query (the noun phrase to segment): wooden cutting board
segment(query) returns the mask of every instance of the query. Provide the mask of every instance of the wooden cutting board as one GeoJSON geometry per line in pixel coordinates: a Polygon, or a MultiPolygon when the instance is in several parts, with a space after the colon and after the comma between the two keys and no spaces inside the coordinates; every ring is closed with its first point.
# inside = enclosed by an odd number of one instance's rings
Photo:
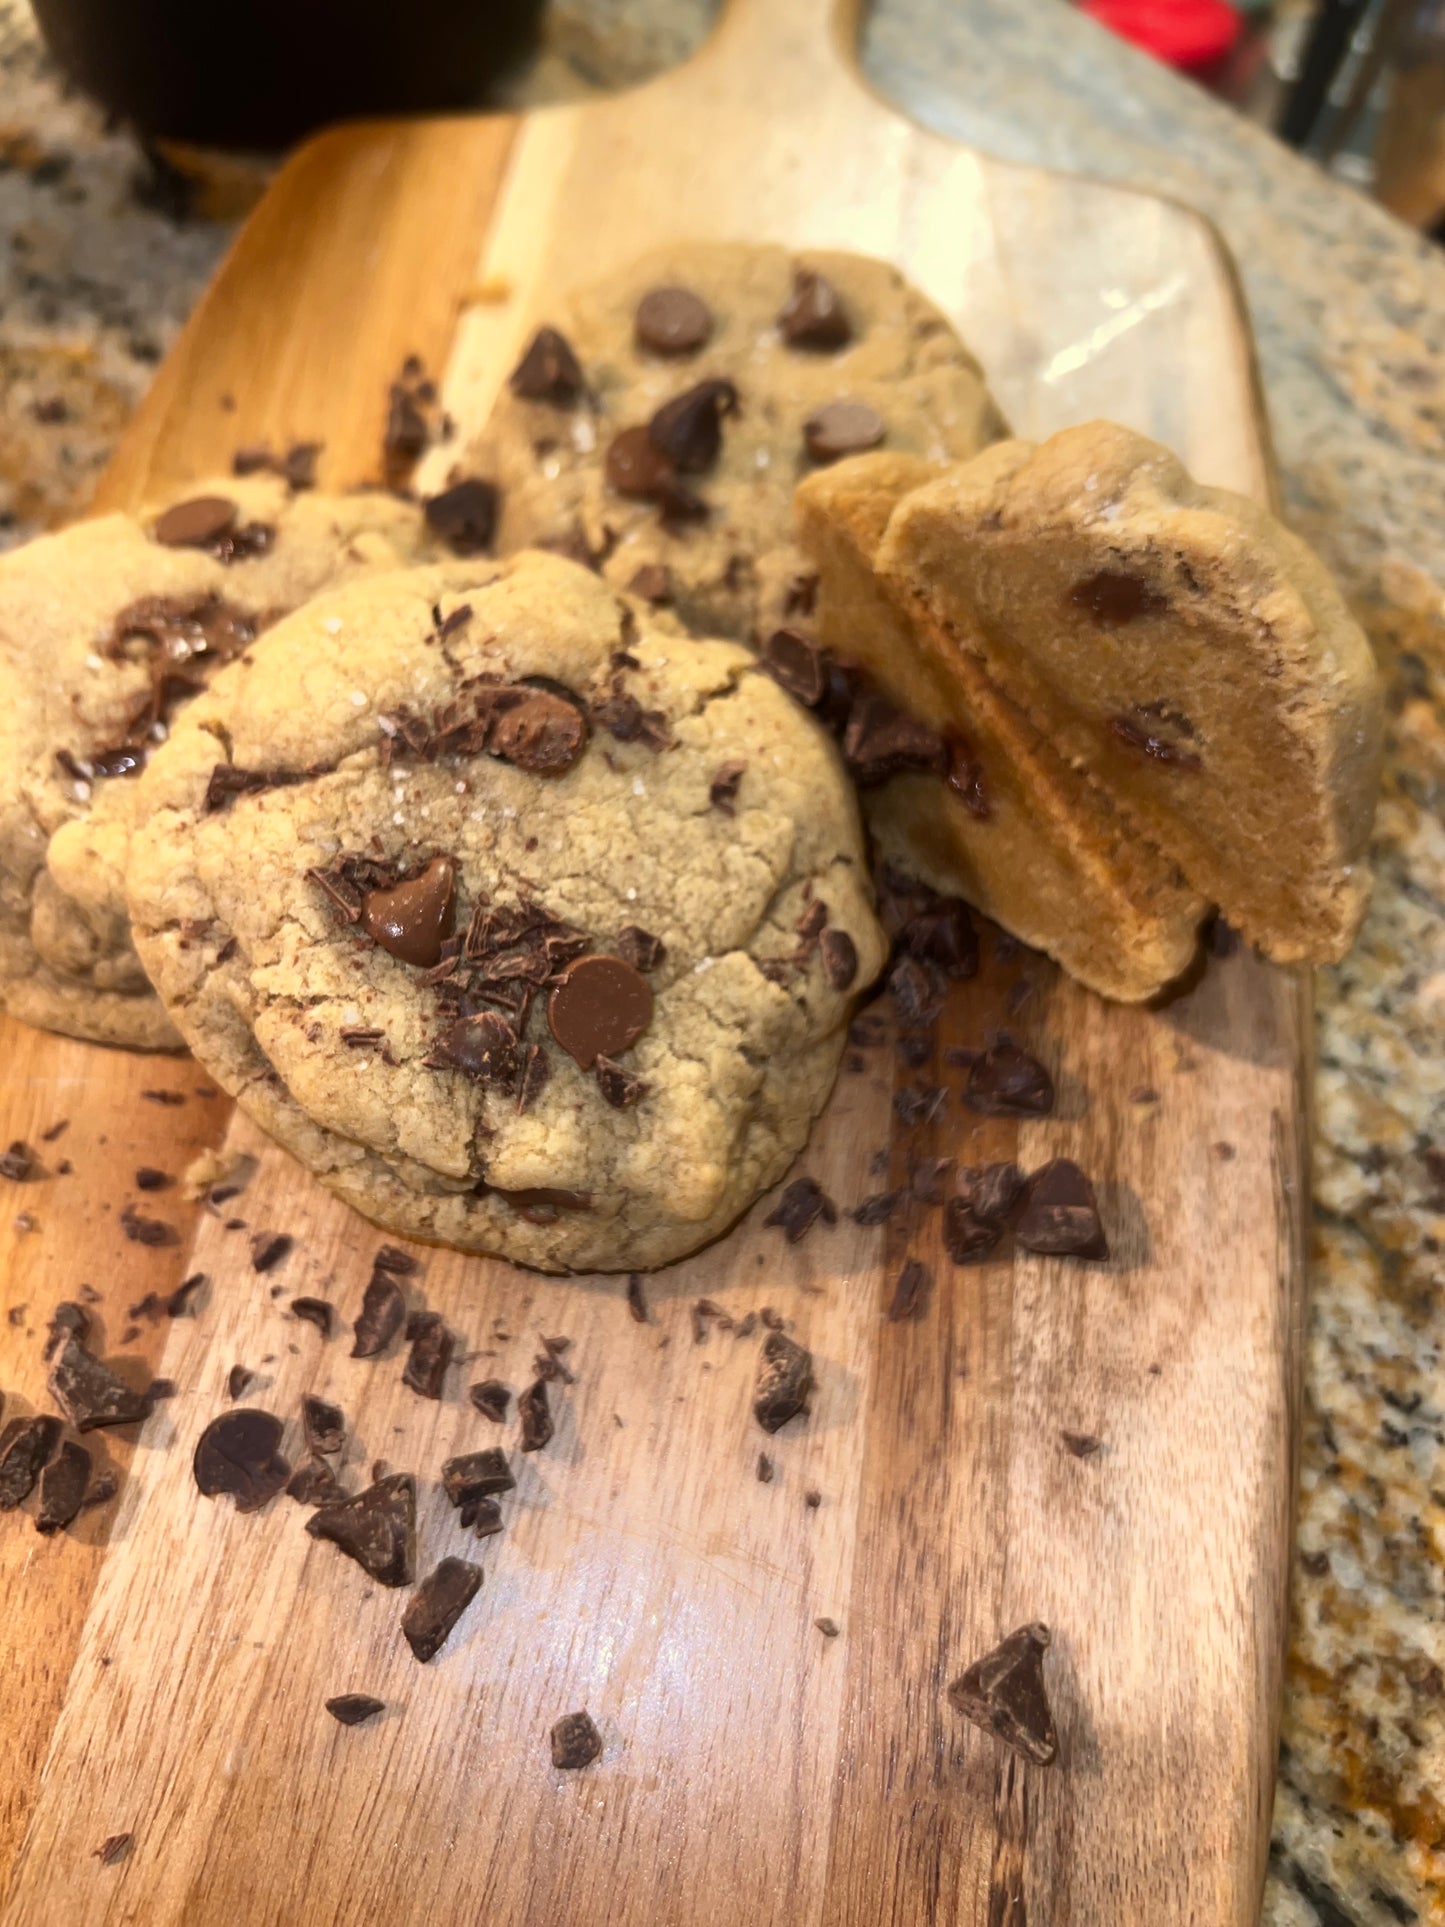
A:
{"type": "MultiPolygon", "coordinates": [[[[1098,1177],[1114,1258],[1095,1267],[1021,1256],[955,1272],[940,1247],[938,1211],[865,1232],[845,1220],[791,1248],[755,1213],[716,1248],[649,1281],[650,1322],[630,1319],[620,1279],[554,1280],[428,1251],[418,1290],[482,1354],[433,1405],[285,1310],[307,1290],[354,1318],[378,1237],[237,1119],[190,1062],[136,1058],[8,1028],[0,1137],[37,1143],[50,1176],[5,1192],[0,1377],[13,1413],[45,1401],[39,1339],[56,1300],[97,1286],[103,1349],[177,1383],[136,1441],[104,1441],[125,1479],[120,1503],[45,1541],[21,1515],[0,1518],[0,1868],[10,1868],[5,1924],[458,1921],[578,1927],[1108,1926],[1254,1922],[1267,1847],[1284,1634],[1300,1353],[1309,1035],[1306,979],[1234,954],[1163,1011],[1108,1009],[1035,959],[993,954],[954,997],[922,1076],[954,1090],[939,1122],[907,1133],[891,1117],[895,1057],[886,1042],[841,1083],[802,1163],[843,1205],[905,1175],[917,1156],[1075,1158],[1098,1177]],[[290,1499],[248,1519],[195,1493],[189,1455],[236,1362],[259,1372],[249,1398],[295,1421],[304,1390],[339,1399],[352,1422],[351,1483],[375,1457],[421,1476],[421,1563],[470,1551],[434,1481],[449,1452],[516,1440],[465,1403],[466,1380],[494,1373],[520,1386],[543,1332],[572,1339],[556,1441],[520,1466],[505,1533],[480,1547],[487,1583],[440,1658],[423,1670],[399,1637],[400,1598],[309,1537],[290,1499]],[[1003,1632],[1047,1620],[1060,1762],[1026,1769],[949,1710],[944,1684],[1003,1632]],[[690,1306],[707,1295],[736,1317],[771,1304],[818,1357],[820,1388],[810,1419],[768,1442],[748,1413],[757,1337],[694,1340],[690,1306]],[[1022,1126],[970,1116],[943,1052],[1005,1022],[1052,1066],[1061,1096],[1055,1116],[1022,1126]],[[116,1235],[138,1164],[179,1172],[199,1147],[223,1144],[256,1160],[244,1193],[217,1214],[166,1191],[141,1200],[179,1242],[145,1249],[116,1235]],[[546,1730],[579,1705],[599,1720],[606,1755],[583,1775],[552,1770],[546,1730]],[[200,1269],[197,1317],[127,1328],[126,1306],[200,1269]],[[914,1322],[885,1315],[905,1256],[932,1268],[933,1293],[914,1322]],[[352,1689],[387,1701],[382,1720],[343,1731],[321,1701],[352,1689]],[[251,1233],[289,1231],[295,1251],[264,1278],[250,1269],[251,1233]],[[125,1832],[129,1855],[107,1866],[94,1849],[125,1832]],[[1102,1441],[1076,1457],[1064,1432],[1102,1441]]],[[[135,504],[225,466],[239,443],[323,439],[322,481],[343,486],[376,473],[386,385],[409,351],[445,372],[445,399],[464,427],[482,416],[539,306],[651,245],[693,235],[849,247],[891,258],[954,316],[1023,432],[1109,414],[1171,442],[1202,478],[1267,496],[1270,470],[1246,327],[1229,264],[1212,229],[1168,201],[994,162],[912,127],[870,94],[853,67],[849,0],[734,0],[708,49],[681,71],[624,98],[525,117],[355,126],[298,153],[256,213],[167,363],[104,482],[105,504],[135,504]]]]}

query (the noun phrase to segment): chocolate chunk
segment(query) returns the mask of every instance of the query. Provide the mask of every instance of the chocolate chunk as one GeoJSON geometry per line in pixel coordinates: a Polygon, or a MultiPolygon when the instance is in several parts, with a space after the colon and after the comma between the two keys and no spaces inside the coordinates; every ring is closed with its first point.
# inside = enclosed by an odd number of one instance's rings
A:
{"type": "Polygon", "coordinates": [[[43,1356],[48,1363],[68,1337],[83,1343],[90,1329],[90,1315],[83,1305],[70,1301],[62,1301],[56,1308],[49,1321],[43,1356]]]}
{"type": "Polygon", "coordinates": [[[305,1524],[309,1535],[331,1542],[381,1584],[392,1587],[409,1584],[413,1579],[415,1552],[415,1481],[409,1473],[386,1475],[354,1497],[319,1509],[305,1524]]]}
{"type": "Polygon", "coordinates": [[[674,588],[670,569],[664,564],[652,563],[642,565],[637,569],[627,585],[630,592],[655,606],[668,605],[674,598],[674,588]]]}
{"type": "Polygon", "coordinates": [[[1038,1117],[1050,1114],[1054,1103],[1054,1088],[1048,1072],[1043,1065],[1012,1042],[996,1041],[971,1065],[962,1095],[966,1107],[981,1115],[1008,1117],[1038,1117]]]}
{"type": "Polygon", "coordinates": [[[664,455],[679,473],[702,473],[712,468],[720,453],[723,419],[738,412],[738,393],[732,381],[722,378],[710,378],[699,383],[660,407],[648,422],[648,434],[654,448],[664,455]]]}
{"type": "Polygon", "coordinates": [[[846,931],[833,927],[822,930],[820,941],[820,954],[825,976],[833,989],[840,992],[847,991],[857,976],[858,958],[856,946],[846,931]]]}
{"type": "Polygon", "coordinates": [[[129,1855],[133,1846],[134,1836],[129,1832],[122,1832],[108,1837],[93,1853],[103,1866],[111,1866],[122,1863],[129,1855]]]}
{"type": "Polygon", "coordinates": [[[944,1212],[943,1241],[951,1259],[959,1265],[980,1262],[997,1247],[1003,1236],[1003,1223],[980,1220],[965,1198],[954,1198],[948,1202],[944,1212]]]}
{"type": "Polygon", "coordinates": [[[869,1195],[850,1214],[854,1221],[861,1226],[873,1226],[887,1221],[894,1213],[905,1195],[903,1191],[897,1189],[869,1195]]]}
{"type": "Polygon", "coordinates": [[[499,1504],[494,1497],[483,1497],[463,1508],[459,1516],[464,1527],[470,1527],[478,1538],[492,1536],[503,1531],[503,1520],[499,1504]]]}
{"type": "Polygon", "coordinates": [[[118,1477],[113,1471],[107,1471],[100,1474],[87,1489],[81,1501],[81,1510],[88,1510],[107,1503],[114,1498],[118,1490],[118,1477]]]}
{"type": "Polygon", "coordinates": [[[834,351],[848,344],[853,334],[848,315],[834,286],[821,273],[800,267],[794,269],[794,281],[791,293],[777,317],[777,325],[784,339],[790,346],[821,351],[834,351]]]}
{"type": "Polygon", "coordinates": [[[899,945],[906,953],[935,966],[950,980],[963,981],[976,975],[979,962],[978,940],[967,905],[962,899],[938,896],[911,915],[899,931],[899,945]]]}
{"type": "Polygon", "coordinates": [[[1109,1255],[1107,1240],[1102,1227],[1092,1183],[1076,1163],[1060,1157],[1044,1165],[1028,1178],[1027,1200],[1014,1232],[1017,1242],[1026,1249],[1041,1254],[1103,1259],[1109,1255]]]}
{"type": "Polygon", "coordinates": [[[492,1422],[502,1422],[506,1416],[511,1396],[509,1388],[500,1380],[488,1379],[472,1385],[469,1390],[469,1398],[475,1409],[492,1422]]]}
{"type": "Polygon", "coordinates": [[[60,1421],[50,1414],[36,1414],[29,1417],[12,1419],[0,1433],[0,1512],[13,1510],[27,1497],[55,1449],[62,1430],[60,1421]]]}
{"type": "Polygon", "coordinates": [[[448,1459],[443,1465],[442,1482],[447,1496],[455,1508],[484,1497],[496,1495],[513,1489],[515,1485],[505,1454],[500,1448],[488,1448],[448,1459]]]}
{"type": "Polygon", "coordinates": [[[818,463],[828,463],[875,448],[885,440],[886,425],[882,417],[869,405],[855,400],[840,399],[824,405],[808,417],[804,424],[804,440],[809,456],[818,463]]]}
{"type": "Polygon", "coordinates": [[[836,1207],[815,1178],[804,1175],[788,1184],[774,1209],[764,1220],[765,1226],[782,1228],[787,1241],[792,1244],[799,1243],[819,1219],[830,1226],[836,1222],[836,1207]]]}
{"type": "Polygon", "coordinates": [[[661,286],[648,291],[639,301],[635,315],[635,335],[638,346],[664,356],[677,356],[694,353],[707,343],[713,331],[713,318],[705,303],[688,288],[677,286],[661,286]]]}
{"type": "Polygon", "coordinates": [[[948,788],[958,796],[970,813],[979,820],[989,820],[992,815],[992,805],[982,765],[970,742],[957,731],[949,733],[945,740],[947,757],[945,779],[948,788]]]}
{"type": "Polygon", "coordinates": [[[244,1365],[236,1364],[229,1370],[227,1381],[227,1395],[233,1402],[243,1394],[254,1380],[256,1374],[244,1365]]]}
{"type": "Polygon", "coordinates": [[[423,1664],[430,1662],[442,1648],[463,1612],[481,1587],[483,1576],[481,1567],[454,1557],[447,1557],[423,1580],[408,1603],[402,1619],[403,1632],[416,1659],[423,1664]]]}
{"type": "Polygon", "coordinates": [[[258,1273],[268,1273],[281,1264],[295,1246],[292,1235],[278,1232],[262,1232],[255,1235],[251,1241],[253,1270],[258,1273]]]}
{"type": "Polygon", "coordinates": [[[571,768],[584,752],[591,732],[581,699],[559,684],[526,686],[521,701],[498,715],[487,740],[489,753],[531,774],[559,776],[571,768]]]}
{"type": "Polygon", "coordinates": [[[538,329],[509,378],[509,389],[519,398],[565,406],[577,400],[584,388],[583,371],[569,342],[556,328],[544,325],[538,329]]]}
{"type": "Polygon", "coordinates": [[[317,1506],[337,1503],[348,1496],[332,1467],[313,1453],[293,1474],[286,1487],[287,1495],[304,1505],[317,1506]]]}
{"type": "Polygon", "coordinates": [[[373,1261],[374,1270],[398,1276],[411,1276],[421,1268],[419,1262],[415,1257],[396,1246],[384,1244],[377,1248],[373,1261]]]}
{"type": "Polygon", "coordinates": [[[890,1321],[897,1322],[921,1318],[926,1309],[933,1282],[932,1271],[918,1260],[909,1259],[904,1264],[899,1274],[887,1314],[890,1321]]]}
{"type": "Polygon", "coordinates": [[[6,1151],[0,1155],[0,1176],[12,1182],[25,1182],[34,1175],[37,1162],[36,1155],[30,1146],[20,1139],[12,1142],[6,1151]]]}
{"type": "Polygon", "coordinates": [[[636,967],[620,958],[591,953],[568,965],[549,993],[546,1010],[547,1022],[554,1039],[584,1071],[591,1069],[601,1055],[612,1058],[635,1043],[651,1022],[654,993],[636,967]]]}
{"type": "Polygon", "coordinates": [[[76,1429],[82,1433],[100,1426],[131,1423],[146,1417],[149,1405],[145,1395],[130,1388],[73,1338],[67,1338],[54,1362],[47,1382],[52,1396],[76,1429]]]}
{"type": "Polygon", "coordinates": [[[390,1272],[383,1268],[378,1255],[375,1268],[365,1290],[361,1311],[355,1322],[353,1347],[350,1355],[354,1358],[372,1358],[382,1353],[401,1329],[405,1321],[406,1311],[404,1299],[390,1272]]]}
{"type": "Polygon", "coordinates": [[[190,1315],[192,1297],[209,1282],[206,1274],[198,1272],[187,1277],[163,1300],[163,1311],[168,1318],[175,1318],[190,1315]]]}
{"type": "Polygon", "coordinates": [[[589,1714],[584,1710],[566,1715],[554,1724],[550,1733],[551,1762],[558,1770],[574,1770],[583,1768],[599,1758],[603,1749],[601,1736],[589,1714]]]}
{"type": "Polygon", "coordinates": [[[425,500],[423,510],[427,526],[450,546],[455,555],[466,556],[482,553],[490,547],[495,533],[500,497],[495,483],[477,478],[469,478],[457,482],[440,493],[425,500]]]}
{"type": "Polygon", "coordinates": [[[1116,739],[1150,759],[1196,772],[1202,767],[1202,759],[1197,753],[1184,748],[1169,735],[1167,723],[1150,717],[1142,708],[1135,716],[1117,715],[1110,719],[1110,728],[1116,739]]]}
{"type": "Polygon", "coordinates": [[[718,767],[712,778],[709,790],[709,800],[712,807],[729,816],[735,815],[735,805],[741,782],[747,768],[747,762],[738,760],[726,762],[718,767]]]}
{"type": "Polygon", "coordinates": [[[647,428],[639,425],[621,429],[609,445],[605,462],[605,479],[610,487],[627,498],[653,501],[660,508],[664,520],[682,522],[706,516],[706,504],[680,480],[674,464],[652,441],[647,428]]]}
{"type": "Polygon", "coordinates": [[[765,1432],[774,1433],[795,1416],[806,1411],[808,1398],[814,1384],[811,1353],[780,1330],[772,1330],[764,1342],[759,1361],[753,1407],[755,1416],[765,1432]]]}
{"type": "Polygon", "coordinates": [[[631,1273],[627,1280],[626,1295],[629,1313],[634,1321],[640,1324],[650,1323],[649,1310],[642,1278],[639,1273],[631,1273]]]}
{"type": "Polygon", "coordinates": [[[90,1453],[77,1443],[67,1440],[62,1443],[59,1454],[41,1472],[39,1504],[34,1524],[39,1532],[49,1535],[68,1526],[79,1513],[89,1484],[92,1461],[90,1453]]]}
{"type": "Polygon", "coordinates": [[[451,858],[438,855],[417,876],[388,889],[372,889],[363,900],[360,923],[366,934],[390,955],[407,964],[424,969],[432,968],[440,961],[442,940],[451,934],[454,911],[456,866],[451,858]]]}
{"type": "Polygon", "coordinates": [[[151,1192],[167,1188],[175,1181],[168,1173],[155,1167],[141,1166],[134,1171],[134,1182],[139,1190],[151,1192]]]}
{"type": "Polygon", "coordinates": [[[312,1323],[321,1333],[324,1338],[330,1338],[333,1319],[333,1307],[328,1301],[312,1296],[299,1296],[291,1301],[290,1308],[292,1315],[298,1319],[312,1323]]]}
{"type": "Polygon", "coordinates": [[[507,1092],[513,1091],[519,1071],[518,1041],[516,1033],[499,1013],[485,1010],[458,1020],[437,1040],[425,1062],[429,1067],[456,1069],[483,1082],[494,1082],[507,1092]]]}
{"type": "Polygon", "coordinates": [[[204,548],[231,531],[237,520],[239,511],[236,502],[220,496],[200,496],[174,505],[158,516],[152,525],[152,535],[164,546],[204,548]]]}
{"type": "Polygon", "coordinates": [[[179,1236],[174,1227],[167,1222],[147,1217],[137,1212],[132,1205],[127,1205],[120,1214],[118,1221],[124,1236],[132,1242],[151,1247],[161,1247],[179,1243],[179,1236]]]}
{"type": "Polygon", "coordinates": [[[759,1453],[757,1463],[756,1475],[759,1482],[766,1484],[772,1482],[774,1478],[774,1466],[770,1458],[765,1453],[759,1453]]]}
{"type": "Polygon", "coordinates": [[[1082,1459],[1091,1457],[1102,1450],[1103,1441],[1095,1436],[1065,1430],[1060,1432],[1060,1438],[1066,1449],[1071,1455],[1082,1459]]]}
{"type": "Polygon", "coordinates": [[[666,952],[662,939],[634,924],[625,926],[619,930],[615,941],[618,955],[635,970],[645,972],[655,970],[664,959],[666,952]]]}
{"type": "Polygon", "coordinates": [[[939,771],[944,763],[944,742],[935,730],[901,711],[876,692],[861,693],[853,705],[842,741],[843,758],[859,787],[873,787],[900,773],[939,771]]]}
{"type": "Polygon", "coordinates": [[[345,1418],[340,1406],[307,1393],[302,1400],[303,1428],[308,1446],[312,1452],[326,1456],[338,1454],[343,1450],[346,1434],[345,1418]]]}
{"type": "Polygon", "coordinates": [[[966,1202],[974,1217],[983,1222],[1002,1224],[1009,1218],[1023,1191],[1024,1181],[1018,1166],[1011,1161],[998,1161],[975,1167],[965,1167],[959,1174],[958,1193],[966,1202]]]}
{"type": "Polygon", "coordinates": [[[1043,1676],[1043,1656],[1052,1639],[1049,1628],[1040,1622],[1018,1628],[989,1653],[971,1665],[948,1688],[948,1700],[965,1717],[1038,1766],[1049,1765],[1057,1754],[1057,1735],[1043,1676]]]}
{"type": "Polygon", "coordinates": [[[835,1638],[839,1636],[840,1629],[836,1621],[829,1617],[823,1616],[814,1619],[814,1627],[826,1638],[835,1638]]]}
{"type": "Polygon", "coordinates": [[[232,1495],[238,1512],[248,1513],[262,1508],[287,1485],[292,1470],[280,1451],[283,1429],[281,1421],[271,1413],[252,1408],[238,1408],[217,1416],[202,1432],[194,1452],[193,1469],[196,1485],[204,1496],[232,1495]]]}
{"type": "Polygon", "coordinates": [[[421,1396],[434,1400],[441,1399],[445,1376],[455,1348],[455,1337],[439,1314],[428,1312],[415,1313],[408,1322],[407,1333],[411,1346],[403,1374],[403,1382],[421,1396]]]}
{"type": "Polygon", "coordinates": [[[518,1411],[521,1430],[521,1448],[523,1452],[531,1452],[543,1448],[554,1435],[554,1424],[545,1380],[539,1378],[518,1397],[518,1411]]]}
{"type": "Polygon", "coordinates": [[[763,652],[764,666],[786,691],[805,707],[816,708],[822,701],[827,689],[827,669],[825,655],[814,642],[800,631],[785,627],[774,631],[765,644],[763,652]]]}
{"type": "Polygon", "coordinates": [[[385,1701],[363,1694],[345,1694],[328,1698],[325,1702],[325,1709],[341,1724],[348,1727],[357,1725],[369,1720],[385,1709],[385,1701]]]}
{"type": "Polygon", "coordinates": [[[1115,570],[1102,570],[1073,584],[1068,593],[1068,602],[1105,626],[1123,625],[1146,615],[1162,614],[1168,610],[1168,601],[1137,577],[1115,570]]]}

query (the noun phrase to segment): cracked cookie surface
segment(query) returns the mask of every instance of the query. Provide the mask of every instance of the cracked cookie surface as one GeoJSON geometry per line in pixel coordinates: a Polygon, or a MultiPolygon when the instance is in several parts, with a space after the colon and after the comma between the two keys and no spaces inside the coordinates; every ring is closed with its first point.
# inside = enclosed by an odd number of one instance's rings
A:
{"type": "Polygon", "coordinates": [[[318,597],[270,631],[192,703],[146,771],[129,871],[130,906],[139,954],[188,1044],[250,1114],[336,1191],[380,1224],[551,1270],[623,1269],[664,1264],[718,1235],[788,1166],[829,1094],[854,1000],[883,964],[854,797],[832,743],[739,645],[680,638],[575,563],[537,553],[393,574],[318,597]]]}

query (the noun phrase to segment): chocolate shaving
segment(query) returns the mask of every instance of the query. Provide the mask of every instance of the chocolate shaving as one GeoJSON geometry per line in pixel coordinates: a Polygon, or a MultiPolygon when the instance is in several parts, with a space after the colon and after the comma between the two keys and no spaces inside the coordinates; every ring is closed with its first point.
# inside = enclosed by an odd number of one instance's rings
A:
{"type": "Polygon", "coordinates": [[[262,1508],[287,1485],[292,1470],[280,1451],[283,1429],[280,1419],[260,1409],[240,1408],[223,1413],[209,1423],[198,1440],[193,1459],[193,1471],[197,1487],[204,1496],[232,1495],[238,1512],[248,1513],[262,1508]]]}
{"type": "Polygon", "coordinates": [[[628,1275],[626,1294],[629,1313],[635,1323],[644,1324],[651,1322],[642,1276],[636,1272],[628,1275]]]}
{"type": "Polygon", "coordinates": [[[1036,1765],[1047,1766],[1057,1755],[1057,1734],[1043,1675],[1043,1656],[1051,1642],[1050,1628],[1040,1622],[1018,1628],[989,1653],[968,1667],[947,1689],[950,1702],[966,1718],[1036,1765]]]}
{"type": "Polygon", "coordinates": [[[454,1557],[447,1557],[423,1580],[408,1603],[402,1619],[403,1632],[416,1659],[423,1664],[430,1662],[443,1647],[463,1612],[481,1587],[483,1576],[481,1567],[454,1557]]]}
{"type": "Polygon", "coordinates": [[[332,1330],[333,1308],[329,1302],[318,1297],[300,1296],[291,1300],[290,1311],[295,1318],[313,1324],[320,1332],[323,1338],[329,1338],[332,1330]]]}
{"type": "Polygon", "coordinates": [[[352,1498],[322,1507],[305,1524],[309,1535],[332,1542],[380,1584],[394,1588],[412,1583],[415,1555],[415,1482],[410,1474],[402,1473],[385,1476],[352,1498]]]}
{"type": "Polygon", "coordinates": [[[781,1227],[788,1242],[798,1244],[819,1219],[831,1227],[837,1220],[837,1208],[815,1178],[804,1176],[793,1181],[786,1187],[773,1210],[764,1220],[765,1227],[781,1227]]]}
{"type": "Polygon", "coordinates": [[[119,1864],[128,1857],[133,1847],[134,1837],[131,1832],[123,1832],[107,1837],[97,1849],[93,1850],[93,1856],[99,1860],[102,1866],[111,1866],[119,1864]]]}

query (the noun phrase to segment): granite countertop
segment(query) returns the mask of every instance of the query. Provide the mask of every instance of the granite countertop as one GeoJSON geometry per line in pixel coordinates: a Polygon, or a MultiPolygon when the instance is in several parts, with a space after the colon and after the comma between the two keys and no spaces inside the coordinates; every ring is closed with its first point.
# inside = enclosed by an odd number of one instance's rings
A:
{"type": "MultiPolygon", "coordinates": [[[[1370,632],[1390,688],[1391,741],[1375,841],[1376,893],[1360,943],[1344,966],[1319,973],[1314,1293],[1309,1332],[1293,1629],[1265,1927],[1392,1927],[1445,1921],[1445,961],[1445,256],[1203,95],[1050,0],[883,0],[864,33],[863,62],[881,90],[938,130],[1004,155],[1153,187],[1204,209],[1230,240],[1248,294],[1289,517],[1328,560],[1370,632]]],[[[0,305],[0,544],[19,539],[81,507],[115,438],[221,252],[264,166],[226,168],[196,189],[64,88],[39,51],[25,6],[0,0],[0,305]]],[[[501,91],[508,102],[553,99],[638,80],[682,57],[705,34],[710,0],[556,0],[542,56],[501,91]]]]}

